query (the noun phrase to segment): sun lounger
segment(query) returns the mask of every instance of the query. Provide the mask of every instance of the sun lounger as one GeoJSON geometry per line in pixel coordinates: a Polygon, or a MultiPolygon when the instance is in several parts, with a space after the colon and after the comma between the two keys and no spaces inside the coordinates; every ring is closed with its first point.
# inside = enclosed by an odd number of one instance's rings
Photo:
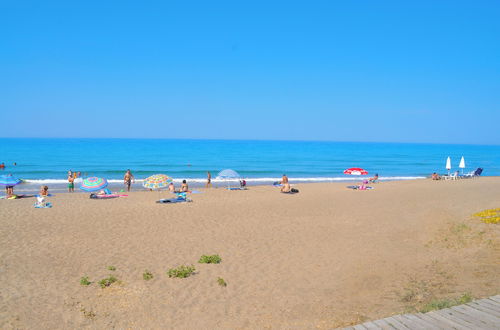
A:
{"type": "Polygon", "coordinates": [[[483,170],[482,168],[477,168],[475,171],[468,173],[463,176],[465,178],[474,178],[480,176],[483,170]]]}

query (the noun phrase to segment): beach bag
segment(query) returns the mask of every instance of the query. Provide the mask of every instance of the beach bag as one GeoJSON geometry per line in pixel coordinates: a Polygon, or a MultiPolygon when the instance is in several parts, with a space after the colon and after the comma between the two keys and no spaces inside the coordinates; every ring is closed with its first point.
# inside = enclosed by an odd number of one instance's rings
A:
{"type": "Polygon", "coordinates": [[[299,191],[299,190],[295,188],[291,188],[291,192],[294,193],[298,193],[299,191]]]}

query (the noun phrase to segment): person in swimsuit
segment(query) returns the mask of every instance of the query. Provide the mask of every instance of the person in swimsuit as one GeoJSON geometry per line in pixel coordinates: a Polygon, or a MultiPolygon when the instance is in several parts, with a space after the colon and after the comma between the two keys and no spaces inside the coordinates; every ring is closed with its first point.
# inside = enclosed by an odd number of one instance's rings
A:
{"type": "Polygon", "coordinates": [[[8,198],[13,196],[14,194],[14,187],[12,186],[6,186],[6,197],[8,198]]]}
{"type": "Polygon", "coordinates": [[[73,175],[71,170],[69,171],[68,172],[68,192],[74,192],[74,181],[75,179],[73,175]]]}
{"type": "Polygon", "coordinates": [[[207,171],[207,179],[206,188],[208,188],[212,186],[211,181],[211,175],[210,171],[207,171]]]}
{"type": "Polygon", "coordinates": [[[175,187],[173,183],[174,182],[171,182],[168,187],[170,193],[171,191],[172,193],[175,192],[175,187]]]}
{"type": "Polygon", "coordinates": [[[49,195],[48,190],[48,186],[41,186],[41,188],[39,194],[42,197],[47,197],[49,195]]]}
{"type": "Polygon", "coordinates": [[[373,176],[375,177],[369,178],[369,182],[372,183],[376,183],[378,181],[379,177],[378,173],[373,176]]]}
{"type": "Polygon", "coordinates": [[[128,169],[124,176],[124,183],[127,187],[127,191],[130,191],[131,185],[133,181],[135,182],[134,176],[132,174],[130,170],[131,169],[128,169]]]}
{"type": "Polygon", "coordinates": [[[0,164],[0,169],[3,169],[1,170],[5,169],[5,164],[3,163],[0,164]]]}
{"type": "Polygon", "coordinates": [[[287,178],[286,174],[283,174],[282,179],[280,183],[281,185],[282,183],[281,192],[288,192],[290,191],[290,187],[288,177],[287,178]]]}
{"type": "Polygon", "coordinates": [[[188,184],[187,184],[186,180],[183,180],[180,190],[180,192],[189,192],[188,184]]]}

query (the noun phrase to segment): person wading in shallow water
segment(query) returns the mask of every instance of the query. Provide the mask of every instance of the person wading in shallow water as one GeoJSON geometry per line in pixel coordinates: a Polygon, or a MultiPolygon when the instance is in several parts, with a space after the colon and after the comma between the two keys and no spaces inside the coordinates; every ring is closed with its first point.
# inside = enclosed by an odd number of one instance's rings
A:
{"type": "Polygon", "coordinates": [[[135,182],[134,176],[132,174],[130,170],[131,169],[128,169],[125,174],[124,177],[124,183],[127,187],[127,191],[130,191],[131,185],[133,181],[135,182]]]}
{"type": "Polygon", "coordinates": [[[207,171],[207,179],[206,188],[208,188],[212,186],[211,181],[211,175],[210,171],[207,171]]]}

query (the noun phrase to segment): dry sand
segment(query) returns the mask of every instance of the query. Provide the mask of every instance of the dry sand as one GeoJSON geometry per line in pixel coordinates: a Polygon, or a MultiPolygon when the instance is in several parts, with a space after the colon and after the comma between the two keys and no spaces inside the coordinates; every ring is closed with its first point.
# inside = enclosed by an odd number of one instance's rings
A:
{"type": "Polygon", "coordinates": [[[377,183],[373,191],[354,191],[346,189],[344,184],[329,183],[297,185],[301,193],[294,195],[281,194],[272,186],[252,187],[247,192],[212,189],[193,195],[194,203],[170,205],[153,203],[158,199],[158,192],[132,192],[129,197],[111,200],[89,200],[87,193],[59,194],[51,198],[53,209],[33,209],[34,199],[0,200],[0,328],[39,329],[74,328],[277,329],[333,328],[410,310],[436,297],[456,298],[467,291],[479,298],[500,293],[499,275],[500,271],[499,225],[481,223],[470,215],[484,209],[500,207],[500,177],[450,182],[435,182],[428,180],[377,183]],[[194,264],[197,270],[196,274],[185,279],[168,278],[167,269],[183,264],[194,264]],[[223,263],[212,265],[196,263],[202,254],[220,254],[223,263]],[[121,281],[101,290],[96,282],[112,273],[121,281]],[[88,286],[80,286],[80,278],[87,275],[93,283],[88,286]],[[148,268],[155,277],[149,281],[143,280],[142,274],[148,268]],[[227,288],[217,285],[218,276],[226,280],[227,288]],[[116,267],[115,271],[106,270],[111,265],[116,267]]]}

